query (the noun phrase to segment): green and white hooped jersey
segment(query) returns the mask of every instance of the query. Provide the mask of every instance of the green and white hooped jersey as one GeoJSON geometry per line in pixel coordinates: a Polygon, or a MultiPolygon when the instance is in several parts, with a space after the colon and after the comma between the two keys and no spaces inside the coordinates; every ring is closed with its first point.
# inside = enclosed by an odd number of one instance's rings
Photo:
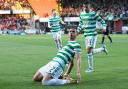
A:
{"type": "Polygon", "coordinates": [[[92,36],[97,35],[96,26],[96,22],[98,21],[99,23],[100,21],[103,27],[103,28],[107,28],[106,27],[105,21],[94,11],[92,11],[88,13],[84,12],[81,12],[80,15],[80,20],[79,25],[77,29],[78,33],[81,29],[84,30],[84,34],[85,38],[87,36],[92,36]]]}
{"type": "Polygon", "coordinates": [[[73,60],[75,55],[75,52],[81,52],[81,48],[80,44],[76,41],[69,41],[68,44],[67,44],[57,53],[56,57],[52,58],[54,59],[52,60],[57,62],[64,68],[66,64],[67,64],[73,60]]]}
{"type": "Polygon", "coordinates": [[[62,19],[60,18],[62,17],[57,16],[55,17],[50,17],[49,19],[49,23],[51,27],[51,32],[57,32],[61,30],[61,28],[60,23],[62,19]]]}

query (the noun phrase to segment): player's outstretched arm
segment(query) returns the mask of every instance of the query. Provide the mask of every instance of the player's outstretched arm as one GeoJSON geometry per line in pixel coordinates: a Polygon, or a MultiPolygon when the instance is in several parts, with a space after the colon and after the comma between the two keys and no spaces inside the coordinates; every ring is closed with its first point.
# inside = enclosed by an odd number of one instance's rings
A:
{"type": "Polygon", "coordinates": [[[68,65],[68,67],[64,75],[65,77],[69,75],[74,65],[73,59],[68,65]]]}
{"type": "Polygon", "coordinates": [[[106,23],[104,19],[102,17],[98,15],[96,15],[97,22],[98,20],[102,25],[102,32],[106,32],[106,23]]]}
{"type": "Polygon", "coordinates": [[[81,56],[79,52],[76,53],[76,57],[77,69],[77,83],[79,83],[81,79],[80,69],[81,63],[81,56]]]}
{"type": "Polygon", "coordinates": [[[64,25],[66,24],[66,22],[65,24],[63,20],[61,20],[60,23],[64,25]]]}

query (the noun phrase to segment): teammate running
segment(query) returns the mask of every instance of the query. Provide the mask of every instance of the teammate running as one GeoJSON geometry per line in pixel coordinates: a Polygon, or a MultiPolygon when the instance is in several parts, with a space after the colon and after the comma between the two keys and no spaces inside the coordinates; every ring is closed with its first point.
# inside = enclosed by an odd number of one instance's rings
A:
{"type": "Polygon", "coordinates": [[[93,54],[96,53],[104,52],[107,53],[107,50],[105,45],[103,45],[103,47],[95,49],[94,49],[96,44],[97,38],[96,23],[96,21],[98,21],[102,23],[103,27],[104,30],[103,31],[106,29],[106,25],[104,20],[99,16],[98,16],[94,10],[92,9],[94,9],[92,5],[93,4],[89,4],[85,5],[84,11],[80,13],[80,20],[79,25],[77,30],[79,34],[80,30],[84,30],[85,42],[87,52],[88,62],[88,69],[84,72],[92,72],[94,71],[93,68],[94,70],[93,65],[93,54]]]}
{"type": "Polygon", "coordinates": [[[57,13],[56,9],[53,9],[52,12],[52,17],[49,18],[49,23],[53,37],[54,40],[59,51],[62,47],[62,43],[61,36],[61,30],[62,32],[61,28],[61,24],[66,24],[62,21],[61,17],[58,16],[57,13]]]}

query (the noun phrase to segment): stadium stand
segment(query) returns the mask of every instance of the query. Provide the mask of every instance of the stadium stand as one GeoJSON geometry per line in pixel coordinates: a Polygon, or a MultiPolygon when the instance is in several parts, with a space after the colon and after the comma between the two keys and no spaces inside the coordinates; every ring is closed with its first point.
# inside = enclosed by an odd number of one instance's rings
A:
{"type": "Polygon", "coordinates": [[[1,0],[0,3],[0,10],[9,10],[14,9],[12,10],[23,9],[30,9],[31,7],[27,0],[1,0]]]}
{"type": "MultiPolygon", "coordinates": [[[[30,2],[29,4],[28,0],[0,0],[0,30],[4,31],[2,32],[4,33],[8,33],[15,30],[16,31],[21,32],[19,31],[24,31],[25,29],[29,29],[37,23],[33,24],[33,15],[35,14],[32,8],[30,2]],[[12,31],[7,31],[10,30],[12,31]],[[12,23],[14,24],[11,24],[12,23]]],[[[122,28],[123,29],[123,33],[127,33],[126,32],[124,28],[127,28],[128,26],[128,1],[126,0],[93,0],[89,0],[90,2],[94,4],[96,8],[93,9],[97,10],[98,14],[102,16],[104,19],[112,21],[111,22],[113,30],[111,31],[122,32],[122,28]],[[105,19],[108,17],[112,17],[113,18],[105,19]]],[[[62,8],[58,10],[60,14],[60,15],[65,21],[68,25],[70,27],[75,26],[77,27],[79,19],[78,17],[80,12],[82,9],[83,4],[85,4],[89,1],[88,0],[56,0],[58,4],[58,5],[62,8]]],[[[37,27],[40,29],[50,30],[47,27],[47,21],[42,21],[41,24],[39,23],[41,26],[37,27]]],[[[43,14],[44,18],[48,18],[49,15],[45,13],[43,14]]],[[[36,23],[36,20],[35,21],[36,23]]]]}
{"type": "Polygon", "coordinates": [[[65,18],[70,17],[78,17],[80,12],[82,9],[83,4],[85,4],[90,1],[92,3],[93,3],[95,7],[94,9],[97,10],[97,11],[99,14],[100,15],[106,20],[112,21],[111,22],[112,26],[112,31],[113,29],[115,33],[115,30],[118,34],[118,32],[120,33],[123,31],[121,30],[124,25],[125,27],[128,26],[128,5],[127,7],[128,1],[126,0],[121,1],[123,0],[89,0],[89,1],[87,0],[61,0],[61,2],[60,2],[63,9],[60,11],[60,15],[64,18],[67,17],[65,18]],[[108,20],[107,17],[110,17],[108,20]]]}
{"type": "Polygon", "coordinates": [[[31,13],[32,13],[31,11],[32,9],[30,5],[27,0],[0,0],[0,19],[1,17],[0,22],[0,29],[2,33],[7,34],[20,34],[30,26],[30,21],[29,21],[31,18],[31,13]]]}

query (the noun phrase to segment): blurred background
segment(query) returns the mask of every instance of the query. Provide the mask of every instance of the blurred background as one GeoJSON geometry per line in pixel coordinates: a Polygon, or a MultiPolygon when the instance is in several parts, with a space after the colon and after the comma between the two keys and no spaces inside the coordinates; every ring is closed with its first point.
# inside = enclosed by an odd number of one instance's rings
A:
{"type": "MultiPolygon", "coordinates": [[[[67,33],[68,28],[75,27],[73,26],[77,27],[79,20],[79,13],[81,12],[82,8],[82,6],[88,2],[90,2],[94,4],[94,10],[96,10],[99,15],[107,21],[108,20],[109,20],[111,24],[109,26],[111,30],[110,31],[111,34],[127,34],[128,32],[128,0],[0,0],[0,34],[5,35],[18,35],[37,34],[46,34],[50,32],[50,28],[48,28],[48,19],[51,15],[51,10],[53,9],[57,9],[58,13],[62,18],[67,25],[66,26],[62,26],[62,29],[64,29],[64,33],[67,33]],[[110,17],[109,19],[107,18],[110,17]]],[[[100,29],[99,25],[98,27],[97,25],[97,29],[100,29]]]]}

